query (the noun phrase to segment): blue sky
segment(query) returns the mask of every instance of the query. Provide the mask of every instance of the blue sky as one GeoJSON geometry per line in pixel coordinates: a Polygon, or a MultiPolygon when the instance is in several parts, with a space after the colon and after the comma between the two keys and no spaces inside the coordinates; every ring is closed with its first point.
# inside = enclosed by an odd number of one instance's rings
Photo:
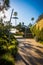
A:
{"type": "MultiPolygon", "coordinates": [[[[17,24],[20,22],[24,22],[26,26],[27,25],[31,22],[32,24],[33,23],[37,20],[38,16],[43,13],[43,0],[10,0],[10,5],[11,7],[7,13],[8,16],[8,18],[11,13],[12,8],[14,8],[14,13],[15,11],[18,12],[18,18],[20,19],[17,20],[17,24]],[[33,17],[34,17],[34,21],[32,23],[31,19],[33,17]]],[[[15,21],[13,20],[12,19],[12,24],[15,25],[15,21]]]]}

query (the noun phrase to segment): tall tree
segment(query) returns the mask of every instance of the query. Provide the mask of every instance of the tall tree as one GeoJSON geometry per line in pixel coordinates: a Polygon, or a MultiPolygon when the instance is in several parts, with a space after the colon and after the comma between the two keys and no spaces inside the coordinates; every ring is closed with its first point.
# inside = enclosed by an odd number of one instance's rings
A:
{"type": "Polygon", "coordinates": [[[24,22],[22,22],[22,26],[24,26],[24,22]]]}
{"type": "Polygon", "coordinates": [[[4,14],[3,17],[0,18],[2,19],[6,18],[5,11],[6,9],[7,11],[10,6],[10,0],[0,0],[0,13],[3,12],[2,14],[4,14]]]}
{"type": "Polygon", "coordinates": [[[28,26],[30,28],[32,25],[30,22],[28,26]]]}
{"type": "Polygon", "coordinates": [[[9,3],[10,4],[9,0],[0,0],[0,11],[3,11],[4,9],[6,10],[10,7],[9,3]]]}

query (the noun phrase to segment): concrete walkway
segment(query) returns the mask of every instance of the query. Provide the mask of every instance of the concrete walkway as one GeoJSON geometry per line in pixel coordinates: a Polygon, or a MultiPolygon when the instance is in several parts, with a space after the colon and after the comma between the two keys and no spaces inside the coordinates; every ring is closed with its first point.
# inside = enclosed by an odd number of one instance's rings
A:
{"type": "Polygon", "coordinates": [[[15,65],[43,65],[43,45],[39,43],[38,44],[35,40],[31,39],[17,39],[19,42],[18,49],[19,47],[18,54],[16,60],[16,61],[15,65]]]}

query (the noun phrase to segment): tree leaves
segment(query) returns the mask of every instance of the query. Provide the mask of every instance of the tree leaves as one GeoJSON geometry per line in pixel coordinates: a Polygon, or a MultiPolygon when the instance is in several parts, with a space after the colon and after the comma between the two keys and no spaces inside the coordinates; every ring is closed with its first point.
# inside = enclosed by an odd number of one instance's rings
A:
{"type": "Polygon", "coordinates": [[[2,0],[0,3],[0,11],[3,11],[4,9],[7,10],[10,6],[10,1],[8,0],[2,0]],[[1,6],[1,4],[2,4],[2,5],[1,6]]]}

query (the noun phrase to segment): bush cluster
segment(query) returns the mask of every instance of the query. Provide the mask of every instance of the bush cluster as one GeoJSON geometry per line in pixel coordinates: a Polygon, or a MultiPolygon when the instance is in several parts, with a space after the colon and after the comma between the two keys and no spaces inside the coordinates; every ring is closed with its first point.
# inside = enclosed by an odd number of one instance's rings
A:
{"type": "Polygon", "coordinates": [[[9,41],[9,32],[3,25],[2,27],[4,28],[0,28],[0,65],[14,65],[15,61],[14,63],[15,60],[13,59],[15,58],[18,51],[18,42],[15,38],[13,34],[10,33],[10,44],[9,41]]]}
{"type": "Polygon", "coordinates": [[[33,36],[34,36],[36,41],[43,41],[43,27],[40,31],[39,26],[37,30],[36,25],[31,28],[31,29],[33,36]]]}

